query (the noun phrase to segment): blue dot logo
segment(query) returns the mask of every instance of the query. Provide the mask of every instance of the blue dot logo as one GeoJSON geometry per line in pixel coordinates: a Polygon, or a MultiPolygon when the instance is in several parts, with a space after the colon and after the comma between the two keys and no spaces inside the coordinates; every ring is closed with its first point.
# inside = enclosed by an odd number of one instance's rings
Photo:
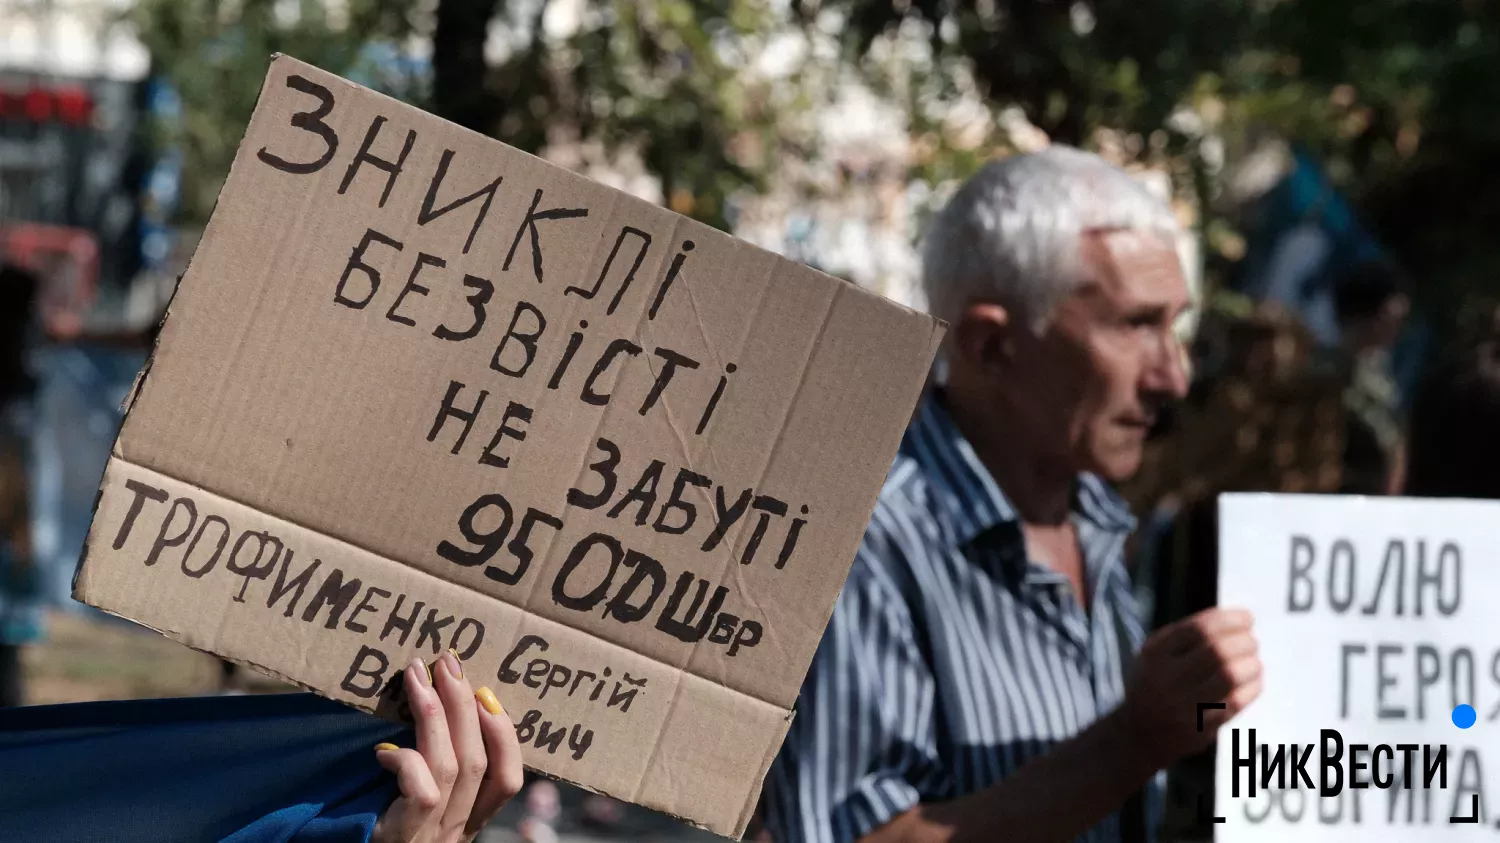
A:
{"type": "Polygon", "coordinates": [[[1459,729],[1468,729],[1474,725],[1477,719],[1477,714],[1472,706],[1465,704],[1460,704],[1453,710],[1452,717],[1453,722],[1459,729]]]}

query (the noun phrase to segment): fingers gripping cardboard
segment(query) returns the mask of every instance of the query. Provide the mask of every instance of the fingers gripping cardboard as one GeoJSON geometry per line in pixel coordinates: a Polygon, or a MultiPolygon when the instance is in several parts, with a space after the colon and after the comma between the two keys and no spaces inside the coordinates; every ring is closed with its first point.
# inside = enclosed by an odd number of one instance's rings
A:
{"type": "Polygon", "coordinates": [[[74,594],[202,650],[270,671],[328,697],[401,719],[400,667],[454,647],[478,683],[490,684],[517,723],[529,767],[735,836],[742,832],[944,329],[942,323],[286,57],[276,57],[204,238],[181,282],[112,454],[74,594]]]}

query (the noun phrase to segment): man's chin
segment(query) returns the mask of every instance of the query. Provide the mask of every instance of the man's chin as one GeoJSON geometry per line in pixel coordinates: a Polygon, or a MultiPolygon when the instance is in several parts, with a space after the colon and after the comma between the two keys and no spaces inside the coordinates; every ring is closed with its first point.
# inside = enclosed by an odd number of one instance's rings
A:
{"type": "Polygon", "coordinates": [[[1143,461],[1142,448],[1123,448],[1107,454],[1098,455],[1093,461],[1091,472],[1112,484],[1122,484],[1132,479],[1140,469],[1143,461]]]}

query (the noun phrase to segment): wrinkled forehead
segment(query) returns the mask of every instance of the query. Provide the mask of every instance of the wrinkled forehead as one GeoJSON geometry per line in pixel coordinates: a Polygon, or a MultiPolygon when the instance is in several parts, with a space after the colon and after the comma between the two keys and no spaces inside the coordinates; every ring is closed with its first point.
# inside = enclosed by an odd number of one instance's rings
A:
{"type": "Polygon", "coordinates": [[[1100,295],[1123,304],[1154,305],[1180,310],[1190,304],[1188,286],[1176,242],[1171,235],[1160,231],[1120,228],[1097,228],[1086,230],[1081,237],[1080,293],[1100,295]]]}

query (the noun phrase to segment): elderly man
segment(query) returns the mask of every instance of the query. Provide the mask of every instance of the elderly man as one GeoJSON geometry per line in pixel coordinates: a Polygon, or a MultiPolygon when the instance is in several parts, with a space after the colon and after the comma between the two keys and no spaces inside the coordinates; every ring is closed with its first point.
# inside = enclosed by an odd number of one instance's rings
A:
{"type": "Polygon", "coordinates": [[[1145,639],[1121,554],[1134,522],[1109,485],[1135,473],[1157,408],[1185,393],[1184,355],[1172,327],[1190,302],[1175,245],[1178,226],[1170,211],[1119,169],[1076,149],[1057,147],[992,163],[962,188],[934,224],[925,249],[924,278],[934,314],[949,321],[945,381],[926,396],[904,439],[799,700],[796,719],[765,786],[768,828],[779,843],[867,841],[1117,841],[1150,839],[1162,769],[1211,742],[1216,728],[1258,696],[1260,668],[1248,613],[1213,608],[1145,639]],[[1199,701],[1226,705],[1196,729],[1199,701]]]}

